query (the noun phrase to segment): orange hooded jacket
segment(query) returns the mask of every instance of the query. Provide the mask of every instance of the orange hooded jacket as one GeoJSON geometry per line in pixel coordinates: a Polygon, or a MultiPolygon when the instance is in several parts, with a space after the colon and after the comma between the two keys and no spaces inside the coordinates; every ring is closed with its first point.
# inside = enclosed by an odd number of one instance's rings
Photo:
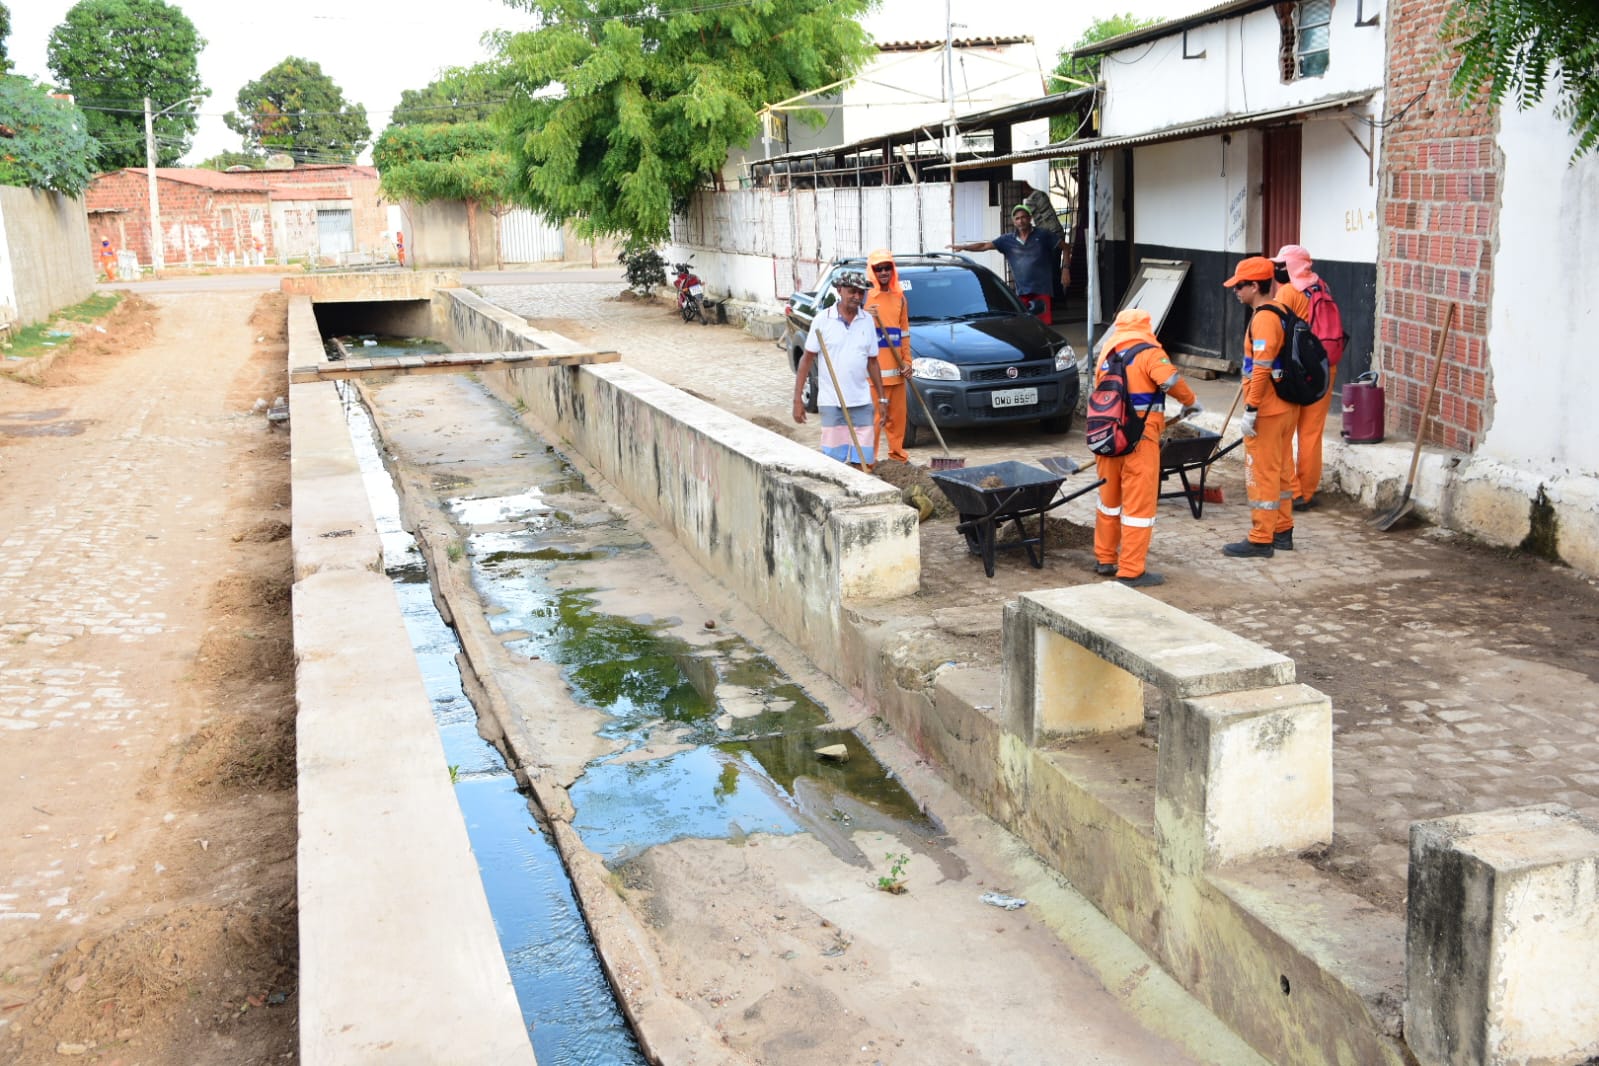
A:
{"type": "Polygon", "coordinates": [[[868,256],[868,275],[871,281],[871,289],[863,306],[875,319],[878,329],[879,350],[878,363],[886,385],[898,384],[901,379],[901,370],[908,374],[911,367],[911,356],[908,306],[891,252],[881,248],[868,256]],[[886,286],[879,282],[874,268],[883,261],[895,267],[886,286]]]}

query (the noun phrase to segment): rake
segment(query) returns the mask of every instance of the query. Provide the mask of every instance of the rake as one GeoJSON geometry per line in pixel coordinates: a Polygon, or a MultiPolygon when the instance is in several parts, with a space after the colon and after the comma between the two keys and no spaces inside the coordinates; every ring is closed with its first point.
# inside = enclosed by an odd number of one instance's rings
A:
{"type": "Polygon", "coordinates": [[[942,457],[932,457],[929,462],[930,469],[936,470],[960,469],[966,466],[966,458],[952,456],[928,405],[915,382],[911,369],[899,362],[898,352],[889,345],[876,310],[875,307],[868,312],[873,319],[878,336],[880,347],[889,348],[901,373],[902,378],[915,394],[918,402],[944,454],[942,457]]]}

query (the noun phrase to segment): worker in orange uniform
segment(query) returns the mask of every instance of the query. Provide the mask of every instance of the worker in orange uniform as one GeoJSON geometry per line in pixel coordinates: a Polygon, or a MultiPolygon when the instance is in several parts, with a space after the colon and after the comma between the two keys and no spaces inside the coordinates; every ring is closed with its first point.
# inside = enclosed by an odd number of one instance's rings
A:
{"type": "Polygon", "coordinates": [[[1130,308],[1119,312],[1096,360],[1095,386],[1103,379],[1111,356],[1138,348],[1125,367],[1129,404],[1146,418],[1142,437],[1131,452],[1120,456],[1096,456],[1097,473],[1105,482],[1100,487],[1094,542],[1096,572],[1103,576],[1116,575],[1120,582],[1135,588],[1163,585],[1164,577],[1145,568],[1159,498],[1161,437],[1165,419],[1165,399],[1168,394],[1183,404],[1182,416],[1192,415],[1202,409],[1190,386],[1185,382],[1154,335],[1148,311],[1130,308]]]}
{"type": "Polygon", "coordinates": [[[115,280],[117,253],[108,238],[102,238],[98,252],[99,266],[106,282],[115,280]]]}
{"type": "Polygon", "coordinates": [[[882,249],[870,253],[868,263],[872,287],[864,306],[876,324],[879,345],[877,358],[886,402],[879,405],[888,446],[888,458],[900,462],[909,462],[904,447],[904,439],[907,422],[906,376],[911,372],[911,356],[908,305],[891,251],[882,249]]]}
{"type": "MultiPolygon", "coordinates": [[[[1279,297],[1298,296],[1304,303],[1303,313],[1285,299],[1280,300],[1309,324],[1311,331],[1322,343],[1328,357],[1330,379],[1335,379],[1348,338],[1342,324],[1341,313],[1327,285],[1312,269],[1314,264],[1307,250],[1299,245],[1285,245],[1274,258],[1278,267],[1279,297]]],[[[1323,466],[1323,436],[1328,413],[1335,389],[1329,387],[1327,395],[1313,404],[1302,405],[1296,430],[1297,446],[1293,506],[1297,512],[1315,507],[1323,466]]]]}
{"type": "Polygon", "coordinates": [[[397,264],[402,267],[405,265],[405,250],[403,232],[396,230],[395,238],[397,257],[397,264]]]}
{"type": "Polygon", "coordinates": [[[1246,489],[1251,511],[1251,527],[1247,539],[1225,545],[1223,551],[1227,556],[1269,558],[1278,550],[1293,550],[1292,483],[1294,471],[1292,456],[1293,435],[1298,422],[1299,406],[1279,397],[1273,384],[1275,364],[1286,338],[1277,313],[1259,313],[1271,306],[1283,307],[1271,298],[1275,275],[1275,263],[1264,257],[1250,257],[1239,263],[1232,277],[1225,282],[1248,312],[1243,370],[1245,412],[1241,424],[1246,456],[1246,489]]]}

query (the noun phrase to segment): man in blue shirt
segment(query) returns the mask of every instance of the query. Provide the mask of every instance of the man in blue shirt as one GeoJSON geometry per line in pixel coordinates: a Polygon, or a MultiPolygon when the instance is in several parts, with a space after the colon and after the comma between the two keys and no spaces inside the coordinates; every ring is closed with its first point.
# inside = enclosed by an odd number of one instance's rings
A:
{"type": "MultiPolygon", "coordinates": [[[[1026,205],[1019,204],[1011,211],[1015,232],[1003,234],[992,240],[951,244],[949,248],[956,251],[980,251],[997,250],[1004,256],[1010,271],[1015,290],[1028,310],[1047,324],[1052,324],[1052,309],[1055,273],[1059,258],[1060,238],[1051,231],[1034,227],[1032,215],[1026,205]]],[[[1070,270],[1061,262],[1059,272],[1062,289],[1070,285],[1070,270]]]]}

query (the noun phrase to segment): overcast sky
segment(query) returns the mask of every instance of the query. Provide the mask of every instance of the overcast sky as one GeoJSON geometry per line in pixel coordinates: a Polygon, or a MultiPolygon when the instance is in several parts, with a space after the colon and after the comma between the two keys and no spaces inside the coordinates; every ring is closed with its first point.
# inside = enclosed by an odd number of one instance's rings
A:
{"type": "MultiPolygon", "coordinates": [[[[414,0],[277,0],[270,4],[251,4],[236,0],[184,0],[178,4],[208,43],[200,55],[200,76],[213,95],[201,106],[201,124],[187,163],[241,147],[239,137],[223,125],[220,115],[235,107],[238,90],[290,54],[317,61],[351,100],[365,105],[374,136],[384,128],[402,90],[424,86],[441,68],[469,64],[486,57],[479,40],[487,30],[528,27],[528,15],[498,0],[453,0],[425,3],[414,0]]],[[[1032,35],[1046,60],[1079,36],[1097,12],[1086,4],[1052,4],[1044,0],[950,0],[956,36],[1032,35]]],[[[8,51],[17,73],[49,80],[46,56],[48,37],[76,0],[4,0],[13,16],[8,51]]],[[[885,0],[866,25],[878,40],[942,39],[945,31],[945,4],[935,0],[885,0]]],[[[1122,0],[1109,9],[1165,18],[1201,9],[1213,0],[1122,0]]]]}

